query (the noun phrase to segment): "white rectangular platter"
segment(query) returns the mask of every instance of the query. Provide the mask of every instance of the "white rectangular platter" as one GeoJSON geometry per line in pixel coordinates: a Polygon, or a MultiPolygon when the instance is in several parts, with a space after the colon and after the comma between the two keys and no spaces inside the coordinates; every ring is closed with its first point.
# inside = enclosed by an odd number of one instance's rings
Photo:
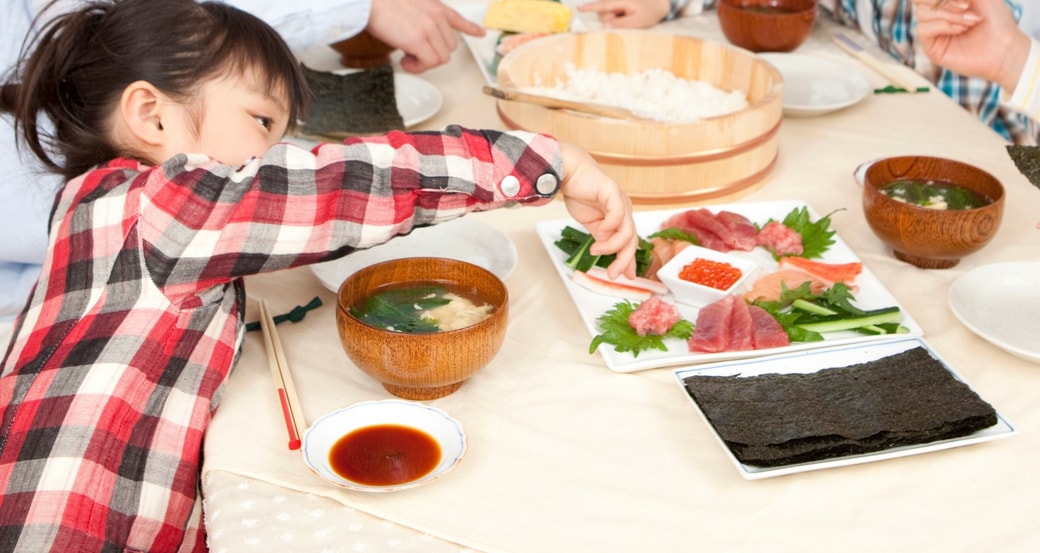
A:
{"type": "MultiPolygon", "coordinates": [[[[597,348],[610,369],[619,372],[629,372],[671,366],[704,363],[815,349],[828,346],[886,341],[922,335],[922,329],[901,306],[902,324],[910,333],[894,335],[866,335],[852,331],[828,332],[823,342],[796,342],[787,347],[744,351],[709,353],[694,353],[689,351],[685,341],[677,339],[665,339],[667,351],[651,350],[642,352],[637,356],[627,352],[617,352],[607,343],[597,348]]],[[[622,300],[585,289],[574,283],[570,277],[571,269],[566,266],[567,255],[554,244],[566,226],[583,228],[570,218],[537,223],[536,230],[554,265],[590,333],[589,341],[599,333],[597,319],[622,300]]],[[[805,207],[814,222],[821,216],[803,201],[786,201],[719,204],[704,207],[714,212],[729,211],[743,215],[754,223],[762,225],[770,219],[781,220],[794,209],[805,207]]],[[[863,271],[857,278],[856,305],[866,310],[899,305],[897,301],[865,265],[863,271]]],[[[659,225],[671,215],[691,208],[638,212],[634,215],[639,235],[645,237],[660,230],[659,225]]],[[[854,252],[835,234],[834,243],[819,260],[830,263],[844,263],[860,261],[854,252]]],[[[730,252],[731,254],[749,257],[759,264],[759,275],[771,272],[777,266],[770,253],[761,247],[749,252],[730,252]]],[[[682,304],[677,304],[684,317],[691,322],[696,321],[698,309],[682,304]]],[[[843,212],[838,212],[831,218],[840,217],[843,212]]],[[[667,296],[667,301],[674,303],[674,298],[667,296]]]]}
{"type": "Polygon", "coordinates": [[[997,411],[997,424],[966,436],[922,444],[896,447],[878,452],[843,456],[824,460],[773,467],[759,467],[741,463],[714,429],[706,416],[690,395],[685,386],[686,380],[706,376],[738,376],[747,377],[773,373],[810,373],[867,362],[902,352],[915,347],[924,347],[943,363],[953,377],[967,384],[953,369],[920,338],[913,338],[882,343],[839,346],[761,358],[709,364],[677,369],[674,373],[681,390],[701,416],[743,478],[752,480],[877,461],[936,451],[984,442],[1011,436],[1017,430],[997,411]]]}

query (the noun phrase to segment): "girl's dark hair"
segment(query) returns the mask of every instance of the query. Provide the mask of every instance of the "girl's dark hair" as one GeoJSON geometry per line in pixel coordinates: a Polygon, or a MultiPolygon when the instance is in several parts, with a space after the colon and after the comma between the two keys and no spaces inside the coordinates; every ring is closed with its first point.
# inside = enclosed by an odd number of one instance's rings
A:
{"type": "MultiPolygon", "coordinates": [[[[0,93],[0,109],[13,113],[19,138],[46,166],[70,179],[113,157],[134,156],[134,152],[117,151],[109,136],[109,120],[125,87],[136,81],[147,81],[169,96],[186,102],[207,80],[248,70],[255,71],[259,81],[269,83],[269,91],[287,95],[291,128],[302,115],[310,95],[300,65],[282,38],[270,26],[250,14],[220,3],[189,0],[89,0],[76,10],[55,17],[39,30],[35,40],[26,42],[20,62],[0,93]],[[46,120],[53,124],[53,133],[47,131],[46,120]]],[[[55,9],[56,0],[47,9],[55,9]]]]}

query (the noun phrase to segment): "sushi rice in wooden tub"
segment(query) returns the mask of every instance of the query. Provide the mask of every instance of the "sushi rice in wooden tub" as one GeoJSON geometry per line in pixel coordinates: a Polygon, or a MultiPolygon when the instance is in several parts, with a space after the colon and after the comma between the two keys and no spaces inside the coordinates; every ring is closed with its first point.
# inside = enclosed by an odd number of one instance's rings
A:
{"type": "Polygon", "coordinates": [[[533,104],[498,99],[498,114],[507,127],[544,133],[585,148],[628,193],[634,202],[643,204],[686,203],[734,199],[754,189],[766,179],[775,164],[782,113],[783,78],[775,68],[752,53],[719,42],[650,31],[601,31],[553,35],[522,45],[503,58],[498,67],[498,86],[508,89],[554,86],[567,80],[567,66],[609,73],[637,73],[652,69],[664,69],[683,79],[702,81],[726,91],[741,90],[747,95],[748,107],[735,112],[694,121],[675,123],[647,120],[606,118],[563,109],[552,109],[533,104]]]}

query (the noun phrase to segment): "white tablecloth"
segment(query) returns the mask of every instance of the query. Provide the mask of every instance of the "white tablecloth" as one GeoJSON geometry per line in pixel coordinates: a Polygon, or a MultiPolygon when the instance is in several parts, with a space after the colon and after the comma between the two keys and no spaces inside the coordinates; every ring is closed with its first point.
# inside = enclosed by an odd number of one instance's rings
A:
{"type": "MultiPolygon", "coordinates": [[[[243,357],[207,436],[203,487],[213,551],[390,551],[415,546],[424,551],[458,551],[462,546],[486,552],[727,551],[1033,551],[1040,542],[1034,504],[1039,496],[1040,412],[1034,405],[1040,367],[1014,358],[972,334],[955,320],[946,302],[950,283],[965,271],[991,262],[1035,259],[1040,246],[1040,193],[1020,176],[1006,155],[1003,140],[936,91],[925,94],[873,95],[854,107],[821,117],[784,119],[779,160],[770,179],[747,200],[806,200],[819,214],[835,211],[834,228],[923,327],[926,341],[1020,430],[1010,439],[905,458],[755,481],[742,480],[667,368],[622,375],[608,370],[599,356],[586,354],[590,337],[535,234],[534,222],[566,216],[562,205],[470,215],[505,232],[518,247],[518,267],[506,281],[511,293],[511,324],[505,345],[492,363],[451,396],[429,402],[459,418],[470,436],[470,451],[452,473],[428,486],[383,496],[345,492],[324,484],[307,470],[298,454],[288,451],[259,336],[248,336],[243,357]],[[863,161],[908,153],[958,158],[994,173],[1008,188],[1005,220],[993,244],[951,270],[924,271],[897,261],[866,227],[852,170],[863,161]]],[[[250,294],[267,299],[277,313],[320,296],[327,304],[298,324],[279,327],[309,420],[352,402],[390,397],[381,387],[352,366],[340,349],[332,309],[334,298],[306,268],[250,280],[250,294]]],[[[492,100],[479,93],[483,81],[464,48],[449,64],[423,75],[444,92],[445,106],[423,129],[454,123],[475,127],[500,127],[492,100]]],[[[832,45],[824,22],[800,51],[855,62],[832,45]]],[[[664,28],[719,39],[710,14],[668,24],[664,28]]],[[[864,66],[858,66],[877,87],[888,84],[864,66]]]]}

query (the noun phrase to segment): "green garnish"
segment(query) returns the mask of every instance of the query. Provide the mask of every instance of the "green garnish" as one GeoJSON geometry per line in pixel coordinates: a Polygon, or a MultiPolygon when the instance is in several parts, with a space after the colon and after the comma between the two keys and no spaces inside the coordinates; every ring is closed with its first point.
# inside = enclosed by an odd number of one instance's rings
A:
{"type": "Polygon", "coordinates": [[[652,234],[648,236],[648,239],[658,238],[662,238],[689,242],[694,245],[699,245],[699,242],[696,236],[687,233],[676,227],[668,227],[652,234]]]}
{"type": "Polygon", "coordinates": [[[863,310],[853,305],[855,299],[848,287],[843,283],[838,283],[819,294],[812,293],[810,282],[805,282],[796,288],[790,289],[783,285],[780,299],[776,301],[758,301],[754,303],[769,312],[781,325],[793,342],[823,341],[822,333],[843,330],[851,330],[868,334],[893,334],[904,333],[909,330],[900,325],[901,315],[900,309],[895,306],[868,311],[863,310]]]}
{"type": "Polygon", "coordinates": [[[613,308],[605,313],[597,319],[600,329],[603,333],[595,336],[590,344],[589,353],[594,353],[601,343],[614,345],[615,352],[630,352],[637,358],[640,352],[655,349],[662,351],[668,351],[662,339],[670,337],[687,340],[693,335],[694,327],[692,322],[685,320],[681,320],[673,325],[665,335],[653,335],[639,336],[629,323],[629,316],[638,306],[628,301],[616,303],[613,308]]]}
{"type": "Polygon", "coordinates": [[[422,313],[427,310],[450,303],[450,299],[445,297],[446,290],[439,286],[424,286],[382,291],[368,298],[362,307],[351,307],[352,314],[369,325],[401,332],[414,333],[426,333],[439,331],[439,322],[434,319],[423,317],[422,313]]]}
{"type": "MultiPolygon", "coordinates": [[[[564,264],[569,268],[585,272],[593,266],[608,267],[617,256],[613,254],[605,255],[596,255],[589,253],[589,249],[594,242],[591,234],[567,225],[561,232],[561,238],[553,243],[569,256],[564,264]]],[[[646,240],[640,238],[638,248],[635,255],[637,276],[644,276],[652,261],[652,244],[646,240]]]]}

